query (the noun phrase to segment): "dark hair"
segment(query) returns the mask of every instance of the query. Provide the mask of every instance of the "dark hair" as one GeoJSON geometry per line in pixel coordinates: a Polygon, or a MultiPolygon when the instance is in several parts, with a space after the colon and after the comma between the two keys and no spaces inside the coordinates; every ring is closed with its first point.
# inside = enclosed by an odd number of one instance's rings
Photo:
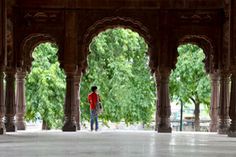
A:
{"type": "Polygon", "coordinates": [[[95,92],[97,90],[97,86],[92,86],[91,89],[92,92],[95,92]]]}

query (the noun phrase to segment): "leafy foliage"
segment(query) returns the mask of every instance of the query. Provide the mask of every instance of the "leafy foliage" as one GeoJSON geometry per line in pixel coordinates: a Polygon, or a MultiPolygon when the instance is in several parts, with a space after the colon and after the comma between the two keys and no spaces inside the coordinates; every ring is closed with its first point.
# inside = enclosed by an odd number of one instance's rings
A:
{"type": "Polygon", "coordinates": [[[57,48],[54,44],[46,43],[45,44],[41,44],[34,49],[33,56],[34,60],[32,64],[32,69],[31,73],[27,76],[26,81],[26,102],[27,100],[26,120],[31,120],[35,121],[38,119],[42,119],[45,124],[50,128],[57,128],[62,126],[63,114],[63,109],[65,90],[65,77],[64,73],[60,70],[58,61],[57,60],[57,48]]]}
{"type": "Polygon", "coordinates": [[[145,124],[149,123],[153,119],[153,115],[155,102],[155,87],[153,78],[150,74],[148,64],[148,59],[146,53],[148,48],[143,38],[141,38],[138,34],[127,29],[117,29],[110,29],[99,34],[92,42],[90,46],[89,64],[89,68],[86,75],[83,78],[81,86],[81,102],[82,118],[88,120],[89,118],[89,113],[87,100],[87,96],[90,91],[90,87],[96,84],[99,88],[101,97],[105,111],[101,117],[104,122],[110,121],[115,122],[120,122],[121,120],[125,120],[126,124],[131,124],[137,122],[141,122],[145,124]]]}
{"type": "MultiPolygon", "coordinates": [[[[89,120],[89,106],[87,100],[87,95],[89,94],[91,85],[98,85],[105,112],[103,114],[100,118],[106,123],[107,121],[118,122],[124,119],[127,124],[138,122],[146,124],[150,123],[153,118],[154,107],[155,103],[155,87],[153,79],[149,72],[147,55],[145,53],[148,47],[144,40],[138,34],[127,29],[112,29],[99,34],[92,42],[90,45],[89,66],[87,73],[83,77],[81,84],[81,102],[82,120],[89,120]]],[[[57,49],[53,44],[48,43],[39,45],[33,53],[34,60],[32,70],[26,81],[27,95],[27,107],[26,120],[35,120],[41,118],[48,126],[53,128],[62,126],[64,97],[65,93],[65,77],[63,73],[59,68],[56,55],[57,49]]]]}
{"type": "Polygon", "coordinates": [[[195,45],[189,44],[185,44],[187,45],[183,45],[179,46],[178,50],[179,54],[178,61],[176,65],[176,69],[171,73],[170,80],[170,91],[172,100],[182,101],[183,103],[187,104],[191,104],[191,103],[195,104],[195,119],[199,120],[199,115],[198,113],[200,104],[207,105],[209,109],[210,101],[211,87],[210,85],[209,76],[207,75],[206,74],[203,61],[205,57],[205,56],[202,49],[195,45]]]}
{"type": "MultiPolygon", "coordinates": [[[[94,39],[90,45],[90,54],[88,59],[89,67],[82,79],[80,93],[82,120],[89,120],[89,105],[87,100],[87,96],[90,92],[90,88],[93,84],[98,86],[104,108],[104,112],[100,118],[105,123],[109,121],[118,122],[125,120],[126,124],[132,124],[140,121],[144,124],[148,124],[152,121],[155,109],[156,91],[154,80],[149,71],[148,62],[148,58],[146,54],[148,47],[143,38],[136,33],[128,29],[116,28],[118,29],[110,29],[101,33],[94,39]]],[[[54,44],[46,43],[36,47],[33,54],[34,60],[31,73],[27,76],[26,83],[27,110],[26,119],[35,121],[40,118],[47,124],[49,128],[57,128],[62,126],[63,114],[63,108],[65,92],[65,74],[60,70],[57,58],[57,48],[54,44]]],[[[178,48],[179,53],[178,62],[175,69],[172,73],[170,79],[170,91],[172,100],[181,100],[188,103],[194,100],[199,103],[209,105],[210,97],[210,86],[207,74],[205,74],[203,62],[204,56],[200,48],[194,45],[183,45],[178,48]]]]}
{"type": "Polygon", "coordinates": [[[178,61],[176,65],[176,69],[171,73],[170,80],[170,90],[172,99],[177,100],[175,99],[180,99],[184,102],[189,103],[191,103],[191,99],[197,100],[203,104],[209,105],[210,103],[210,90],[211,92],[209,77],[205,72],[203,60],[204,60],[205,56],[202,49],[195,45],[189,44],[185,44],[187,45],[181,45],[178,49],[179,54],[178,61]]]}

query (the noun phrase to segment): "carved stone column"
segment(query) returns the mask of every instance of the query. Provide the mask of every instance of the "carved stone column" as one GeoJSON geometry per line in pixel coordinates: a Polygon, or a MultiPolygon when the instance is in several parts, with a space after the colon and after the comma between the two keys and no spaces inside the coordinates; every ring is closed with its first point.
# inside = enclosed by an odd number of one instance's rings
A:
{"type": "Polygon", "coordinates": [[[66,74],[66,94],[65,99],[64,112],[65,116],[64,121],[65,119],[64,125],[62,129],[64,131],[75,131],[77,130],[76,119],[75,121],[76,107],[76,94],[75,89],[76,73],[77,72],[72,69],[74,67],[68,67],[64,69],[66,74]]]}
{"type": "Polygon", "coordinates": [[[76,113],[75,117],[76,117],[77,130],[81,130],[80,119],[80,114],[81,116],[80,109],[80,84],[82,76],[82,74],[80,71],[75,77],[75,92],[76,96],[75,94],[76,102],[76,113]]]}
{"type": "Polygon", "coordinates": [[[5,132],[5,126],[3,122],[3,118],[5,115],[5,110],[4,93],[4,85],[3,81],[4,77],[3,70],[6,64],[6,57],[7,55],[6,50],[7,46],[6,41],[6,21],[7,14],[6,7],[6,0],[1,0],[0,3],[0,134],[4,134],[5,132]]]}
{"type": "Polygon", "coordinates": [[[16,131],[15,120],[14,118],[16,113],[15,95],[15,71],[13,70],[6,70],[5,75],[6,73],[6,87],[5,104],[6,109],[5,118],[5,123],[6,131],[9,132],[14,132],[16,131]]]}
{"type": "Polygon", "coordinates": [[[170,69],[168,69],[162,68],[164,69],[159,69],[155,72],[157,88],[157,96],[158,100],[157,102],[159,119],[158,130],[158,132],[165,133],[172,132],[172,129],[170,125],[170,120],[171,110],[169,96],[169,88],[168,83],[169,81],[170,69]]]}
{"type": "Polygon", "coordinates": [[[16,103],[17,109],[16,118],[16,122],[17,130],[25,130],[26,128],[25,121],[24,123],[25,107],[26,106],[25,99],[25,80],[26,72],[18,71],[16,75],[16,103]]]}
{"type": "Polygon", "coordinates": [[[214,74],[210,74],[211,80],[211,96],[210,113],[211,120],[210,125],[210,132],[217,132],[218,126],[218,115],[219,93],[219,74],[217,73],[212,73],[214,74]]]}
{"type": "Polygon", "coordinates": [[[235,70],[232,74],[231,79],[231,91],[230,102],[229,115],[231,120],[230,125],[228,132],[228,136],[231,137],[236,137],[236,72],[235,70]]]}
{"type": "Polygon", "coordinates": [[[230,80],[230,75],[227,73],[221,73],[220,76],[220,87],[219,104],[219,110],[218,112],[219,116],[218,133],[221,134],[227,134],[227,132],[229,125],[229,113],[228,115],[229,100],[230,94],[229,96],[230,88],[229,90],[230,80]]]}
{"type": "Polygon", "coordinates": [[[4,75],[2,71],[0,71],[0,134],[5,134],[5,124],[3,122],[3,117],[5,116],[5,112],[4,99],[4,82],[3,84],[4,75]]]}

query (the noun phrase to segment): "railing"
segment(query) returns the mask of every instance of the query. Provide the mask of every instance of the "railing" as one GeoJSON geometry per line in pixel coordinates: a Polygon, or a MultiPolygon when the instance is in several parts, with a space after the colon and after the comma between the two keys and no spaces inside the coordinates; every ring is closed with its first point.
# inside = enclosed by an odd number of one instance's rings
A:
{"type": "MultiPolygon", "coordinates": [[[[194,120],[192,119],[190,120],[183,120],[182,129],[182,131],[194,131],[194,120]]],[[[200,131],[205,132],[209,132],[209,130],[210,120],[201,120],[200,123],[200,131]]],[[[180,131],[180,121],[171,121],[172,130],[175,131],[180,131]]]]}

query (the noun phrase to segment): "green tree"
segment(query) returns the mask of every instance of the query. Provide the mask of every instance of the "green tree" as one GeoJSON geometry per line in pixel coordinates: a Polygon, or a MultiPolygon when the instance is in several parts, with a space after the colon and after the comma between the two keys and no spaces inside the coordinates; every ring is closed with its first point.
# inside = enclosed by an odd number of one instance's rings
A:
{"type": "Polygon", "coordinates": [[[65,90],[65,78],[64,74],[59,67],[59,63],[57,60],[57,53],[58,49],[54,44],[48,43],[44,43],[46,44],[41,44],[34,49],[33,56],[34,60],[32,64],[32,70],[26,79],[26,105],[27,103],[26,112],[26,120],[30,121],[31,120],[35,121],[38,119],[42,119],[43,123],[43,129],[57,128],[62,126],[63,114],[63,109],[65,90]]]}
{"type": "Polygon", "coordinates": [[[176,69],[171,73],[170,80],[170,91],[172,99],[173,100],[181,101],[188,104],[192,102],[195,106],[195,112],[194,110],[195,118],[195,131],[200,131],[200,104],[209,106],[210,104],[210,94],[211,90],[210,85],[209,76],[206,74],[203,61],[205,57],[205,56],[202,49],[195,45],[189,44],[185,44],[187,45],[183,45],[179,46],[178,50],[179,54],[178,61],[176,65],[176,69]]]}
{"type": "MultiPolygon", "coordinates": [[[[107,121],[118,122],[125,120],[126,124],[131,124],[141,122],[144,124],[148,124],[152,121],[155,109],[155,83],[149,71],[148,62],[148,58],[146,54],[148,47],[143,38],[136,33],[128,29],[117,29],[110,29],[101,33],[94,39],[90,45],[89,66],[87,73],[83,76],[80,88],[82,120],[89,120],[90,117],[87,96],[90,92],[90,86],[95,85],[99,86],[100,94],[104,108],[104,112],[100,118],[102,119],[105,124],[107,121]]],[[[33,55],[35,61],[33,63],[31,72],[27,79],[26,85],[27,89],[27,109],[26,120],[35,120],[39,118],[43,120],[44,126],[55,128],[62,126],[64,97],[65,93],[65,78],[63,73],[59,68],[59,64],[57,61],[57,49],[54,44],[46,43],[47,44],[42,44],[35,48],[33,55]]]]}
{"type": "Polygon", "coordinates": [[[82,118],[89,120],[89,109],[87,100],[87,96],[90,91],[90,87],[93,85],[97,85],[100,91],[100,95],[103,102],[104,112],[101,117],[104,122],[110,121],[115,122],[120,122],[121,120],[125,120],[126,124],[131,124],[136,122],[140,122],[147,124],[151,122],[154,111],[155,99],[155,87],[153,79],[149,71],[148,62],[148,58],[146,54],[148,47],[143,38],[136,33],[128,29],[123,29],[120,28],[116,29],[110,29],[101,33],[94,39],[90,45],[89,67],[85,76],[83,77],[81,87],[81,102],[82,118]]]}

